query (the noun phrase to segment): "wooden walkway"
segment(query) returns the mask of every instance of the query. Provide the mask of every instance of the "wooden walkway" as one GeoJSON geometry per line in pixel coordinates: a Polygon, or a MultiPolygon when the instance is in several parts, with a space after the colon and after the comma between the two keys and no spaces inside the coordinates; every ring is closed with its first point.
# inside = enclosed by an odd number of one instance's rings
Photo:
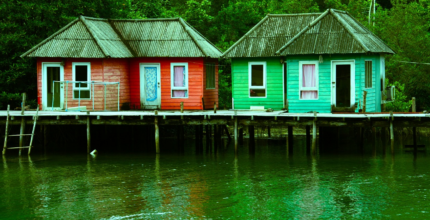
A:
{"type": "MultiPolygon", "coordinates": [[[[181,113],[180,111],[165,110],[155,111],[90,111],[86,112],[68,111],[39,111],[37,121],[37,125],[86,125],[87,131],[87,150],[89,153],[91,142],[90,127],[93,125],[150,125],[155,126],[156,152],[159,153],[159,126],[171,126],[195,125],[203,129],[201,125],[230,125],[234,126],[235,149],[237,150],[238,140],[238,128],[247,126],[253,130],[254,126],[285,127],[290,131],[292,127],[301,126],[305,126],[308,133],[312,128],[312,153],[315,153],[317,127],[390,127],[390,138],[393,145],[394,139],[393,127],[430,127],[430,114],[418,113],[351,113],[347,114],[315,113],[287,113],[283,111],[279,111],[267,112],[263,111],[231,110],[217,110],[216,113],[212,110],[198,111],[185,111],[181,113]]],[[[10,119],[9,124],[16,125],[21,123],[32,124],[37,111],[25,111],[23,116],[21,111],[10,111],[10,119]]],[[[7,111],[0,111],[0,124],[6,124],[7,111]]]]}

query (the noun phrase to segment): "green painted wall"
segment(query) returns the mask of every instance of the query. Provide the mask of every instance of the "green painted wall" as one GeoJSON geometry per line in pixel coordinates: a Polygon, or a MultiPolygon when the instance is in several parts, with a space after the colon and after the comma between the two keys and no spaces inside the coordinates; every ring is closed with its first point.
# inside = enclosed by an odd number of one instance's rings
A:
{"type": "Polygon", "coordinates": [[[280,58],[232,58],[232,83],[233,87],[232,90],[234,101],[234,109],[250,109],[250,106],[264,106],[265,109],[270,108],[278,110],[283,108],[283,83],[282,66],[280,62],[280,58]],[[248,73],[248,62],[259,62],[261,61],[266,62],[266,69],[267,73],[266,84],[266,98],[254,97],[249,97],[249,87],[248,83],[249,78],[248,73]]]}
{"type": "MultiPolygon", "coordinates": [[[[319,61],[319,55],[311,55],[309,56],[288,56],[286,61],[287,67],[287,92],[286,97],[288,98],[289,112],[296,113],[315,111],[322,113],[327,113],[331,112],[331,77],[332,61],[340,61],[355,60],[355,100],[358,104],[360,99],[363,104],[363,91],[367,90],[367,112],[380,112],[381,97],[380,86],[380,55],[323,55],[323,63],[319,63],[319,96],[318,100],[299,100],[299,61],[319,61]],[[365,89],[365,60],[371,60],[373,72],[372,88],[365,89]]],[[[234,58],[232,61],[232,81],[233,87],[234,109],[250,109],[250,106],[264,106],[265,109],[270,108],[277,110],[283,109],[283,71],[280,62],[280,58],[234,58]],[[248,75],[248,62],[260,62],[264,60],[267,64],[267,98],[249,98],[248,75]]]]}

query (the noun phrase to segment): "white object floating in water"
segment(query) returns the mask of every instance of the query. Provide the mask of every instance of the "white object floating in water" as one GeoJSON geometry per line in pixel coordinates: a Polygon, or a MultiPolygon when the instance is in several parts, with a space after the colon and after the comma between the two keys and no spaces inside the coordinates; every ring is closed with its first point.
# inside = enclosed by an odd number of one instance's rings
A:
{"type": "Polygon", "coordinates": [[[93,155],[97,155],[97,153],[98,153],[96,149],[95,149],[89,154],[93,155]]]}

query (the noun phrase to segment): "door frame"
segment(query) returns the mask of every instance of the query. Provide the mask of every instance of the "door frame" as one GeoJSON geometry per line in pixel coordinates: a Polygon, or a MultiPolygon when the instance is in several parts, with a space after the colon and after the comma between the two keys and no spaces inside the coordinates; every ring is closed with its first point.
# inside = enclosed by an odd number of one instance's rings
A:
{"type": "Polygon", "coordinates": [[[332,60],[331,63],[331,86],[330,84],[331,90],[331,105],[334,105],[336,108],[336,65],[343,65],[347,64],[351,65],[350,78],[350,102],[350,107],[354,105],[355,103],[355,60],[332,60]]]}
{"type": "MultiPolygon", "coordinates": [[[[42,110],[47,111],[52,110],[52,107],[48,107],[47,104],[47,84],[46,86],[47,75],[46,68],[49,67],[60,67],[60,81],[64,81],[64,66],[61,65],[61,62],[42,62],[41,67],[42,65],[42,110]]],[[[54,110],[60,110],[64,109],[64,86],[60,88],[60,107],[54,108],[54,110]]]]}
{"type": "Polygon", "coordinates": [[[139,79],[140,87],[140,92],[139,90],[140,96],[140,104],[141,108],[144,107],[144,102],[143,98],[145,94],[145,79],[142,75],[143,73],[142,71],[144,67],[156,67],[157,69],[157,83],[158,81],[157,95],[159,102],[157,106],[158,109],[161,109],[161,67],[160,63],[147,63],[141,62],[143,63],[139,63],[139,75],[140,81],[139,79]]]}

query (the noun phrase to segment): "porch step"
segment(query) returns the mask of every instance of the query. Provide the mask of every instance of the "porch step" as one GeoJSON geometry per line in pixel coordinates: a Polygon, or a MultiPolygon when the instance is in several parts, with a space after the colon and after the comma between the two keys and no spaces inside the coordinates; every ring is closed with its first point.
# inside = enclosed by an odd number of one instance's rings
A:
{"type": "Polygon", "coordinates": [[[30,146],[25,146],[23,147],[10,147],[6,149],[26,149],[32,147],[30,146]]]}
{"type": "Polygon", "coordinates": [[[30,136],[33,134],[15,134],[13,135],[7,135],[11,137],[14,136],[30,136]]]}

